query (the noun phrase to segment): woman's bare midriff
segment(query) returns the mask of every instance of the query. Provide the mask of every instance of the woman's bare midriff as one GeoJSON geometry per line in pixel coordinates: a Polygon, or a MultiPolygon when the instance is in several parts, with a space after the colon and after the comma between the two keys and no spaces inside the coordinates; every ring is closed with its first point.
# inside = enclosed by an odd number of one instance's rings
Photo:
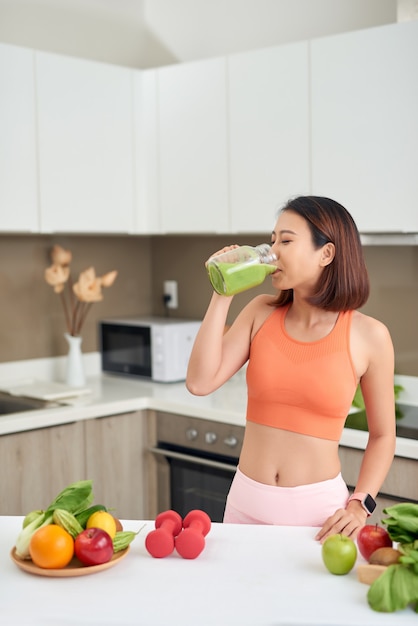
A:
{"type": "Polygon", "coordinates": [[[341,470],[338,452],[338,442],[313,437],[257,424],[253,422],[247,422],[243,444],[239,462],[239,469],[248,477],[263,484],[287,487],[309,484],[335,478],[341,470]]]}

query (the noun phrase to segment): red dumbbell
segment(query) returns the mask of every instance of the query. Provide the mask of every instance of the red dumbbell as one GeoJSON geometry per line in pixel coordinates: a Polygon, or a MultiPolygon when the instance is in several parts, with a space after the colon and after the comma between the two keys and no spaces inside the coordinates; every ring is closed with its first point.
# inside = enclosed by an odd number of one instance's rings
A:
{"type": "Polygon", "coordinates": [[[161,558],[167,556],[173,552],[175,544],[175,539],[182,529],[182,517],[175,511],[169,510],[159,514],[155,520],[155,530],[148,533],[145,542],[146,549],[154,558],[161,558]]]}
{"type": "Polygon", "coordinates": [[[205,537],[208,533],[211,527],[211,521],[209,516],[202,510],[191,510],[186,516],[183,521],[183,532],[177,536],[175,540],[175,546],[177,551],[183,558],[190,559],[194,559],[201,553],[205,546],[205,537]]]}

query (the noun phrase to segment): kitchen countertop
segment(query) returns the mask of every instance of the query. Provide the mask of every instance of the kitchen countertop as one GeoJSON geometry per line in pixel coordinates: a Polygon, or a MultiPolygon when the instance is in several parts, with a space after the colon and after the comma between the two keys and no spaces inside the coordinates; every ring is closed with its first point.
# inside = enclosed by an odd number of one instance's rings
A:
{"type": "MultiPolygon", "coordinates": [[[[68,401],[64,404],[55,407],[5,415],[0,415],[0,436],[2,435],[111,415],[150,409],[189,416],[242,426],[245,426],[246,394],[244,371],[239,373],[211,395],[200,397],[194,396],[187,391],[184,383],[154,383],[127,377],[97,374],[89,377],[86,384],[91,389],[91,393],[68,401]]],[[[367,443],[368,432],[345,428],[341,440],[341,445],[360,449],[364,449],[367,443]]],[[[418,460],[418,440],[397,437],[396,448],[396,456],[418,460]]],[[[406,400],[415,403],[415,379],[412,379],[413,395],[406,393],[406,400]]]]}
{"type": "MultiPolygon", "coordinates": [[[[417,616],[410,607],[400,612],[385,615],[371,610],[367,603],[367,586],[357,580],[356,566],[347,576],[336,576],[329,573],[323,564],[320,544],[314,540],[315,528],[291,527],[213,524],[207,537],[204,551],[194,560],[183,560],[176,552],[163,559],[153,559],[145,549],[145,536],[155,527],[152,521],[123,521],[124,529],[136,531],[143,527],[132,543],[129,553],[121,562],[109,569],[92,575],[69,578],[50,578],[24,573],[11,560],[10,553],[21,527],[22,517],[0,517],[0,559],[1,599],[0,615],[3,623],[9,626],[70,626],[95,624],[102,626],[166,626],[170,624],[185,626],[235,626],[291,625],[296,626],[399,626],[417,623],[417,616]]],[[[359,555],[357,563],[365,561],[359,555]]]]}

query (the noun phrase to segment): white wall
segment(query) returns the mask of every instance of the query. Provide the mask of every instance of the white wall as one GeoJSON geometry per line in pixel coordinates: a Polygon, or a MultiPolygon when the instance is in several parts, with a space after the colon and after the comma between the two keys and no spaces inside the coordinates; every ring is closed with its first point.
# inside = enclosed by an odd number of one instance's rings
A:
{"type": "MultiPolygon", "coordinates": [[[[225,54],[393,22],[397,21],[397,0],[0,0],[0,41],[33,48],[133,67],[145,68],[225,54]]],[[[409,5],[416,0],[398,0],[409,5]]]]}

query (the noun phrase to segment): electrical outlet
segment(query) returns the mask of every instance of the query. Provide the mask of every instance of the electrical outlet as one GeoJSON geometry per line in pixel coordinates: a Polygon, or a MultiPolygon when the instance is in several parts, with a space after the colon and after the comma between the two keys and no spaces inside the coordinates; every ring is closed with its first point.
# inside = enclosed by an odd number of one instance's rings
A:
{"type": "Polygon", "coordinates": [[[170,309],[178,309],[178,288],[177,281],[173,280],[166,280],[163,284],[163,294],[164,298],[165,306],[170,309]]]}

